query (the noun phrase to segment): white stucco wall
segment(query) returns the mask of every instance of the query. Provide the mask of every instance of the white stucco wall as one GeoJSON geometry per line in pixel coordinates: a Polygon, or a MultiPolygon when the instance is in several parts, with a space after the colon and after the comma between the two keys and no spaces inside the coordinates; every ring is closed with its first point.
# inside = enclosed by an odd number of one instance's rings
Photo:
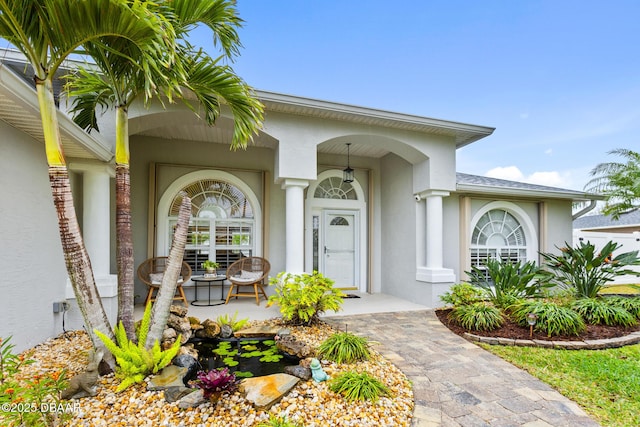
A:
{"type": "Polygon", "coordinates": [[[416,281],[416,235],[415,231],[416,217],[416,204],[412,190],[413,175],[411,166],[407,162],[395,155],[389,154],[381,159],[381,261],[380,259],[382,281],[381,292],[402,298],[431,307],[437,306],[433,293],[433,288],[432,284],[416,281]]]}
{"type": "Polygon", "coordinates": [[[67,277],[58,230],[57,219],[50,190],[44,146],[27,135],[0,121],[0,183],[4,192],[0,202],[0,234],[2,241],[0,248],[0,293],[0,310],[2,317],[0,324],[0,337],[13,336],[12,340],[18,351],[31,347],[62,332],[62,314],[53,314],[53,301],[65,301],[65,286],[67,277]]]}

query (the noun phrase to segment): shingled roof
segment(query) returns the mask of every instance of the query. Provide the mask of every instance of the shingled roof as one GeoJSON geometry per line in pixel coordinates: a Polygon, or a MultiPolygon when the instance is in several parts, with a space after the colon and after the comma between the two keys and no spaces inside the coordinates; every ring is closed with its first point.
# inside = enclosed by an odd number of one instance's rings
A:
{"type": "Polygon", "coordinates": [[[640,209],[635,209],[635,210],[621,214],[617,220],[614,220],[611,216],[605,215],[590,215],[577,218],[573,223],[573,228],[582,230],[593,229],[598,229],[640,226],[640,209]]]}
{"type": "Polygon", "coordinates": [[[560,188],[500,179],[462,173],[456,173],[457,191],[462,192],[484,193],[489,194],[517,195],[533,197],[539,197],[565,199],[570,199],[575,201],[602,200],[603,196],[596,194],[560,188]]]}

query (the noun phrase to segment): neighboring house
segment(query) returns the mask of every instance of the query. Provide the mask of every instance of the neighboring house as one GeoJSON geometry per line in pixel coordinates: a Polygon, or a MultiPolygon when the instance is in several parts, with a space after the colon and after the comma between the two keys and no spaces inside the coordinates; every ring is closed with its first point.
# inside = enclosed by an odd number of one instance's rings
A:
{"type": "Polygon", "coordinates": [[[573,223],[573,228],[576,230],[585,232],[587,231],[617,233],[627,233],[640,232],[640,209],[634,209],[634,210],[621,214],[618,219],[614,219],[609,215],[590,215],[577,218],[573,223]]]}
{"type": "MultiPolygon", "coordinates": [[[[354,291],[389,294],[432,307],[440,306],[439,295],[464,278],[464,272],[488,257],[538,261],[538,251],[550,251],[572,238],[572,202],[592,200],[596,196],[574,191],[456,173],[456,150],[492,134],[492,128],[261,91],[257,93],[266,108],[264,128],[246,150],[229,151],[233,123],[224,110],[215,127],[208,127],[183,105],[132,107],[130,113],[132,209],[136,266],[149,257],[167,254],[177,213],[177,196],[184,190],[193,198],[193,216],[185,258],[196,271],[204,258],[215,259],[225,267],[239,256],[256,255],[270,259],[272,277],[281,271],[300,273],[319,270],[344,288],[354,291]],[[343,182],[343,171],[348,165],[355,170],[353,182],[343,182]]],[[[0,180],[2,187],[2,299],[3,320],[0,336],[17,335],[18,331],[30,331],[15,341],[21,349],[62,331],[63,314],[53,312],[52,303],[73,298],[66,274],[49,187],[36,94],[19,65],[10,70],[11,55],[7,54],[0,71],[0,180]]],[[[100,124],[101,133],[86,134],[60,111],[63,144],[71,172],[77,211],[105,308],[112,319],[115,315],[116,288],[114,246],[113,124],[109,111],[100,124]]],[[[65,319],[67,329],[82,327],[80,315],[72,308],[65,319]]],[[[139,302],[147,291],[141,283],[135,283],[139,302]]]]}

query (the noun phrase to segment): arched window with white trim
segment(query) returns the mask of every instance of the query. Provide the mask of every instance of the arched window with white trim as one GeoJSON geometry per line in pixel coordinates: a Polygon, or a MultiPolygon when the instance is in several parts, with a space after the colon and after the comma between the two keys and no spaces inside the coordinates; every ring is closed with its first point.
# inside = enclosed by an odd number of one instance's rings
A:
{"type": "Polygon", "coordinates": [[[204,177],[201,172],[192,177],[196,180],[183,179],[176,182],[165,192],[159,204],[159,227],[158,252],[168,254],[177,220],[182,191],[191,198],[192,208],[184,259],[197,274],[202,271],[201,263],[207,260],[214,260],[220,264],[220,268],[224,270],[232,263],[242,257],[257,255],[256,249],[260,247],[260,230],[256,229],[257,220],[256,213],[260,211],[254,194],[238,178],[226,179],[228,174],[218,173],[214,176],[204,177]],[[166,216],[161,215],[164,210],[166,216]]]}
{"type": "Polygon", "coordinates": [[[499,209],[495,209],[485,213],[480,219],[475,226],[472,234],[471,249],[471,261],[473,266],[478,266],[486,263],[486,259],[491,258],[499,259],[503,261],[510,261],[515,263],[519,261],[526,262],[526,258],[527,251],[526,240],[523,228],[515,217],[507,211],[499,209]]]}

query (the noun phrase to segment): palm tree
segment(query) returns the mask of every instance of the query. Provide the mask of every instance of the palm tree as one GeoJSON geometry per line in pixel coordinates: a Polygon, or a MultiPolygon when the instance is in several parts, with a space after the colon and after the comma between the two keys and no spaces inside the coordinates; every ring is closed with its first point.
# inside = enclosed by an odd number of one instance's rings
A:
{"type": "Polygon", "coordinates": [[[117,238],[116,257],[118,269],[118,317],[122,322],[130,339],[135,339],[133,314],[134,302],[134,264],[130,204],[130,177],[129,168],[130,158],[128,128],[128,110],[131,103],[143,96],[146,104],[154,96],[167,98],[170,103],[174,96],[181,98],[196,112],[202,109],[207,123],[213,125],[220,112],[221,99],[229,106],[236,121],[232,143],[233,148],[245,147],[262,122],[262,105],[252,94],[251,88],[233,73],[231,68],[219,62],[224,59],[231,59],[238,53],[239,41],[236,29],[242,22],[237,15],[234,2],[223,0],[206,1],[176,0],[171,3],[166,16],[175,29],[178,39],[176,54],[168,68],[163,68],[158,65],[169,61],[163,57],[155,58],[145,54],[136,59],[142,68],[131,69],[127,60],[100,45],[88,44],[87,50],[96,62],[96,67],[79,69],[67,85],[71,95],[74,99],[72,111],[78,124],[89,131],[98,128],[95,111],[99,107],[115,106],[116,114],[116,230],[117,238]],[[189,31],[197,22],[206,25],[213,31],[214,44],[219,44],[223,52],[221,57],[214,60],[200,50],[196,50],[184,39],[189,31]],[[145,75],[145,69],[159,74],[155,79],[158,84],[151,89],[145,75]],[[183,95],[183,91],[195,96],[198,105],[194,106],[183,95]]]}
{"type": "MultiPolygon", "coordinates": [[[[113,334],[99,296],[89,258],[79,228],[71,191],[68,170],[62,148],[53,91],[53,79],[56,72],[67,57],[78,50],[85,42],[92,41],[97,45],[118,44],[118,40],[128,43],[129,51],[123,51],[120,55],[127,55],[138,50],[154,48],[168,49],[164,43],[172,40],[173,34],[170,30],[161,26],[160,15],[151,10],[151,3],[119,0],[0,0],[0,37],[4,38],[25,55],[35,74],[35,83],[43,128],[46,156],[53,199],[57,213],[61,240],[67,271],[83,318],[96,347],[103,347],[102,342],[93,334],[94,328],[112,338],[113,334]]],[[[106,358],[107,362],[113,367],[113,358],[106,358]]]]}
{"type": "Polygon", "coordinates": [[[589,181],[585,186],[585,190],[593,192],[599,192],[606,196],[606,202],[602,212],[607,215],[611,215],[614,219],[618,219],[621,214],[640,207],[640,153],[627,149],[616,149],[607,153],[620,156],[626,159],[626,163],[616,162],[599,163],[590,173],[594,178],[589,181]]]}

